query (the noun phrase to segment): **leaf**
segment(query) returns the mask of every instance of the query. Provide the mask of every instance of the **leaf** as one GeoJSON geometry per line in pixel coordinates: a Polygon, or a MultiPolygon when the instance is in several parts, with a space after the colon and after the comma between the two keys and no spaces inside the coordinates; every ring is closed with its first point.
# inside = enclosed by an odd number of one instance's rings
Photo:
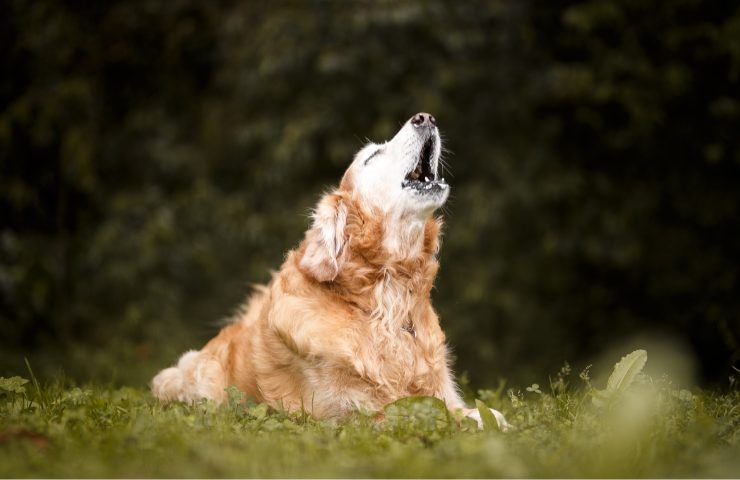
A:
{"type": "Polygon", "coordinates": [[[600,407],[604,406],[609,397],[603,391],[592,389],[591,393],[592,397],[592,402],[595,406],[600,407]]]}
{"type": "Polygon", "coordinates": [[[8,392],[17,393],[25,393],[25,388],[26,387],[22,386],[30,381],[19,376],[15,376],[10,378],[0,377],[0,389],[8,392]]]}
{"type": "Polygon", "coordinates": [[[625,391],[632,383],[636,377],[643,369],[647,361],[647,352],[644,350],[637,350],[625,356],[615,365],[614,369],[607,382],[606,393],[613,394],[625,391]]]}
{"type": "Polygon", "coordinates": [[[528,391],[534,393],[542,394],[542,393],[538,384],[536,383],[535,383],[525,389],[528,391]]]}
{"type": "Polygon", "coordinates": [[[615,365],[613,371],[608,380],[606,390],[592,390],[592,403],[597,406],[602,406],[610,399],[622,393],[627,390],[644,367],[647,361],[647,352],[644,350],[636,350],[625,356],[615,365]]]}
{"type": "Polygon", "coordinates": [[[246,396],[244,392],[240,391],[236,385],[232,385],[224,389],[226,390],[228,403],[230,407],[235,408],[240,407],[246,396]]]}
{"type": "Polygon", "coordinates": [[[252,407],[248,411],[249,415],[253,417],[258,420],[262,420],[267,417],[269,407],[267,403],[261,403],[257,405],[252,407]]]}
{"type": "Polygon", "coordinates": [[[397,416],[405,416],[412,417],[416,415],[428,415],[445,419],[447,415],[447,410],[443,401],[435,397],[412,396],[402,398],[385,406],[384,410],[386,415],[397,416]]]}
{"type": "Polygon", "coordinates": [[[384,411],[386,425],[393,429],[399,429],[408,432],[429,433],[448,430],[451,423],[446,405],[443,401],[435,397],[427,397],[416,396],[402,398],[385,406],[384,411]]]}
{"type": "Polygon", "coordinates": [[[499,430],[498,422],[490,410],[485,403],[477,399],[476,398],[475,403],[481,418],[485,430],[499,430]]]}

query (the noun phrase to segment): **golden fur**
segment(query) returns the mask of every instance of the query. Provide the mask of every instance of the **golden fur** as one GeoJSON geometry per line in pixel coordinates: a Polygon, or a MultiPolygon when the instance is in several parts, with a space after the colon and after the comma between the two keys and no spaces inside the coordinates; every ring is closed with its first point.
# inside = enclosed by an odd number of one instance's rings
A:
{"type": "Polygon", "coordinates": [[[284,263],[267,286],[260,286],[234,316],[233,321],[199,351],[186,352],[175,367],[163,370],[152,381],[153,394],[163,400],[193,401],[202,398],[224,401],[226,388],[233,385],[258,401],[289,410],[305,409],[317,418],[337,417],[356,409],[379,411],[388,403],[405,396],[422,395],[439,397],[453,410],[465,408],[451,375],[445,337],[430,301],[430,293],[438,268],[437,254],[442,221],[432,216],[418,222],[372,206],[354,186],[360,163],[356,161],[348,170],[338,188],[323,197],[315,210],[311,227],[298,247],[288,253],[284,263]]]}

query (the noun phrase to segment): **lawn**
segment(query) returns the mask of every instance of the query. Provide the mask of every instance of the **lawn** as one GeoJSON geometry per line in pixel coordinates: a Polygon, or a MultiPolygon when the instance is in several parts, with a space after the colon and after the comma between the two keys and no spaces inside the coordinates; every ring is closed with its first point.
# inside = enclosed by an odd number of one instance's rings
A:
{"type": "Polygon", "coordinates": [[[666,378],[655,379],[639,373],[642,366],[633,352],[617,365],[605,389],[595,390],[587,372],[571,372],[567,365],[551,378],[548,385],[477,391],[477,399],[504,412],[514,429],[503,434],[490,422],[480,431],[473,421],[450,416],[440,401],[430,398],[407,398],[386,407],[383,419],[362,412],[341,421],[316,421],[306,414],[290,414],[252,403],[232,388],[229,403],[217,407],[214,403],[160,405],[145,389],[94,385],[71,386],[60,378],[41,384],[29,373],[26,378],[0,378],[0,477],[499,477],[740,477],[740,393],[734,385],[724,392],[679,389],[666,378]]]}

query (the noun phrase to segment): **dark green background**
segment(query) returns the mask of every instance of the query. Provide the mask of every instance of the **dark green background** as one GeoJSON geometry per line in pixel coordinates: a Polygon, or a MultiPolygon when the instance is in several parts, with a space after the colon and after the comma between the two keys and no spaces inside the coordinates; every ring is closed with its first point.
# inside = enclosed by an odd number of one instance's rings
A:
{"type": "Polygon", "coordinates": [[[23,373],[23,355],[43,374],[62,368],[71,378],[143,383],[184,349],[198,346],[216,332],[220,321],[242,301],[251,282],[265,282],[308,225],[307,213],[322,191],[335,183],[365,139],[386,140],[416,111],[433,112],[446,139],[453,194],[444,212],[447,226],[434,300],[457,356],[457,371],[467,371],[475,384],[493,385],[500,376],[517,382],[540,381],[567,360],[583,365],[614,346],[668,341],[705,382],[725,381],[740,358],[740,140],[740,10],[735,2],[698,1],[490,2],[286,2],[1,0],[0,9],[0,374],[23,373]]]}

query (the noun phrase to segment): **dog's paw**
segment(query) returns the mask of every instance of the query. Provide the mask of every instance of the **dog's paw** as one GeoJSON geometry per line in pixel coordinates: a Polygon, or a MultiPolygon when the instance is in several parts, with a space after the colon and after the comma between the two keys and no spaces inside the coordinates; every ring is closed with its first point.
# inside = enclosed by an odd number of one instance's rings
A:
{"type": "MultiPolygon", "coordinates": [[[[499,428],[502,432],[506,432],[512,430],[512,426],[508,423],[503,414],[495,409],[489,408],[489,409],[494,416],[497,422],[499,428]]],[[[484,427],[483,421],[480,415],[480,412],[476,409],[463,409],[466,416],[473,419],[477,422],[479,429],[483,429],[484,427]]]]}

